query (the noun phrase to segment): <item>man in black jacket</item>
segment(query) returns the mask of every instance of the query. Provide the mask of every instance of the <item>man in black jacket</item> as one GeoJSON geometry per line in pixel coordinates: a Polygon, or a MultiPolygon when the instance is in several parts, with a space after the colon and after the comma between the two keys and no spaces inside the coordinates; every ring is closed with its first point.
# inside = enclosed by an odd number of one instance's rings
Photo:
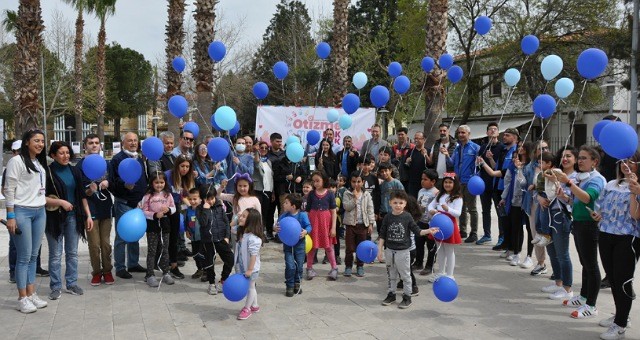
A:
{"type": "Polygon", "coordinates": [[[446,157],[441,151],[447,149],[449,155],[452,155],[457,144],[456,140],[449,134],[449,124],[443,123],[439,125],[440,138],[435,142],[430,151],[428,163],[429,167],[434,169],[438,174],[438,181],[436,185],[437,188],[441,188],[443,177],[445,172],[454,172],[454,169],[452,165],[447,166],[446,157]]]}
{"type": "Polygon", "coordinates": [[[352,138],[349,136],[344,136],[343,142],[344,148],[337,153],[337,157],[340,170],[340,174],[342,174],[346,179],[347,187],[351,186],[350,185],[350,175],[356,170],[358,161],[359,155],[358,151],[353,147],[352,142],[352,138]]]}
{"type": "MultiPolygon", "coordinates": [[[[501,198],[502,191],[494,187],[494,177],[490,176],[481,166],[480,171],[480,176],[483,180],[485,184],[485,191],[480,195],[482,210],[482,220],[484,232],[484,236],[475,243],[481,245],[492,241],[491,234],[491,207],[495,204],[496,208],[501,198]]],[[[479,155],[483,158],[484,162],[488,164],[493,168],[495,165],[495,160],[500,160],[504,158],[503,154],[505,146],[499,139],[499,128],[497,123],[492,122],[487,125],[487,141],[481,145],[479,155]],[[494,155],[490,158],[488,155],[494,155]]],[[[499,231],[502,231],[502,219],[498,218],[499,231]]],[[[498,243],[501,243],[502,235],[499,235],[498,243]]]]}

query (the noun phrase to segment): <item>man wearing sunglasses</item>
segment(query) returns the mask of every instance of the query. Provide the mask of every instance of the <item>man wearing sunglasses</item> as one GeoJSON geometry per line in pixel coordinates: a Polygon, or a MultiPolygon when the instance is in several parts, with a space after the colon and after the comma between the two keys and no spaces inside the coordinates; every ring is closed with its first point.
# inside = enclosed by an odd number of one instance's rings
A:
{"type": "Polygon", "coordinates": [[[175,157],[182,155],[186,155],[190,160],[193,156],[193,150],[194,136],[192,132],[183,130],[180,135],[179,146],[175,147],[172,153],[175,157]]]}

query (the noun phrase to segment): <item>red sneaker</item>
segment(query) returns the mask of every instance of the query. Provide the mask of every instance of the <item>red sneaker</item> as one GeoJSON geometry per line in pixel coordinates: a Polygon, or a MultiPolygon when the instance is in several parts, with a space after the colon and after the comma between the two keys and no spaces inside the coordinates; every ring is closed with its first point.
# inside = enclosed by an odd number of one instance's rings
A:
{"type": "Polygon", "coordinates": [[[101,284],[102,274],[96,274],[92,276],[91,285],[93,286],[99,286],[101,284]]]}
{"type": "Polygon", "coordinates": [[[111,272],[109,272],[104,274],[104,278],[105,284],[110,285],[111,285],[115,283],[115,281],[113,277],[111,272]]]}

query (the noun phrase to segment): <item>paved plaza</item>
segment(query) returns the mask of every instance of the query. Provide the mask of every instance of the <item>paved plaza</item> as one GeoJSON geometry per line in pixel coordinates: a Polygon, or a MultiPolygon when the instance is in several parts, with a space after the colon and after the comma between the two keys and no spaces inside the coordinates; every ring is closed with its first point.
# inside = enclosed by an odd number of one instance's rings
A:
{"type": "MultiPolygon", "coordinates": [[[[144,274],[135,272],[130,280],[116,279],[116,285],[93,287],[89,284],[90,263],[86,242],[79,245],[79,283],[85,292],[82,297],[63,293],[61,300],[49,301],[49,307],[25,316],[15,310],[17,294],[15,284],[8,283],[8,232],[3,226],[0,233],[0,339],[206,339],[323,339],[327,338],[362,339],[596,339],[605,329],[598,326],[598,321],[611,315],[615,309],[610,289],[602,290],[598,299],[599,317],[583,320],[573,320],[569,315],[571,309],[560,306],[560,302],[548,300],[540,288],[551,283],[549,276],[531,277],[528,270],[511,266],[488,246],[462,245],[456,248],[456,264],[455,275],[460,291],[458,298],[449,304],[437,301],[425,276],[417,276],[420,292],[409,309],[401,310],[395,305],[384,307],[380,303],[386,294],[386,273],[383,264],[367,265],[365,278],[339,276],[337,283],[325,280],[330,265],[318,264],[316,268],[320,276],[311,281],[303,281],[301,295],[290,298],[284,296],[284,263],[281,244],[267,243],[261,254],[262,266],[257,288],[261,311],[243,322],[235,319],[244,302],[231,303],[221,295],[211,296],[206,293],[207,284],[189,277],[196,269],[192,259],[181,270],[188,277],[172,286],[162,285],[159,291],[150,288],[143,282],[144,274]]],[[[627,331],[627,338],[640,340],[640,308],[637,300],[631,312],[631,327],[627,331]]],[[[580,267],[575,249],[572,244],[575,290],[580,288],[580,267]]],[[[49,278],[37,278],[38,292],[45,300],[49,292],[49,278]]],[[[47,269],[47,247],[44,239],[42,253],[43,266],[47,269]]],[[[141,263],[145,265],[146,246],[143,237],[141,263]]],[[[637,280],[633,288],[640,292],[637,280]]],[[[218,278],[222,268],[217,265],[218,278]]]]}

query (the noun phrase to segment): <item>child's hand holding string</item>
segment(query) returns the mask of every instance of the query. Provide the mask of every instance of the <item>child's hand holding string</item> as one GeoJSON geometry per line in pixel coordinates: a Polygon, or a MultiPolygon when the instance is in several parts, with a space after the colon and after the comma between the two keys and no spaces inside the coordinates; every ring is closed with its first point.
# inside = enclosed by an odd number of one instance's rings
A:
{"type": "Polygon", "coordinates": [[[594,221],[599,222],[602,220],[602,215],[593,210],[587,206],[584,207],[589,211],[590,215],[590,216],[594,221]]]}
{"type": "Polygon", "coordinates": [[[423,236],[431,234],[434,234],[440,231],[440,229],[436,227],[432,227],[428,229],[421,230],[420,235],[423,236]]]}

